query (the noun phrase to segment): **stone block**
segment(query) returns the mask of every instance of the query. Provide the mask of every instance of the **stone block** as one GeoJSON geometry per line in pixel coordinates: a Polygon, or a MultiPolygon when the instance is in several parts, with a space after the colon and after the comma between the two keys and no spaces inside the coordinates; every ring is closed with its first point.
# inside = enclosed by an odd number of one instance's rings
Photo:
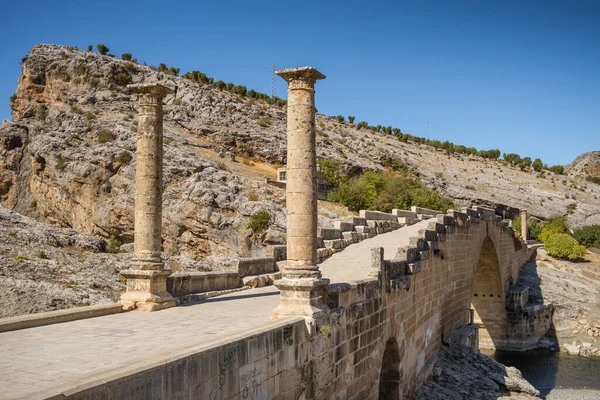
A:
{"type": "Polygon", "coordinates": [[[396,258],[406,262],[409,263],[416,262],[414,261],[419,261],[420,258],[419,251],[416,247],[411,247],[408,246],[399,248],[397,253],[396,258]]]}
{"type": "Polygon", "coordinates": [[[286,260],[287,258],[287,245],[270,245],[272,246],[267,246],[263,251],[265,256],[267,257],[271,257],[275,259],[275,261],[279,261],[286,260]]]}
{"type": "Polygon", "coordinates": [[[326,228],[318,228],[317,231],[317,236],[322,238],[324,240],[330,240],[341,239],[342,237],[342,231],[338,229],[326,228]]]}
{"type": "Polygon", "coordinates": [[[341,231],[342,232],[350,232],[354,230],[354,225],[352,222],[336,221],[334,223],[334,228],[341,231]]]}
{"type": "Polygon", "coordinates": [[[353,217],[352,216],[351,221],[354,227],[359,226],[364,226],[368,224],[366,224],[366,220],[365,218],[357,217],[353,217]]]}
{"type": "Polygon", "coordinates": [[[397,216],[390,214],[378,211],[362,210],[360,210],[360,217],[365,219],[368,220],[380,220],[397,221],[397,216]]]}
{"type": "Polygon", "coordinates": [[[250,257],[248,258],[242,258],[238,259],[237,264],[237,268],[238,272],[241,277],[249,275],[258,275],[266,273],[277,272],[277,267],[275,258],[271,257],[250,257]]]}

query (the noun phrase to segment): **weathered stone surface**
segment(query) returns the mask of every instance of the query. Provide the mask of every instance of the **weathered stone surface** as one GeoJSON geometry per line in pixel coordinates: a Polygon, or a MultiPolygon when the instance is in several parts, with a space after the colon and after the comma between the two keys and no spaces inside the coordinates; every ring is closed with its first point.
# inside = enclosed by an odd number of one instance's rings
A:
{"type": "Polygon", "coordinates": [[[432,379],[426,382],[419,388],[414,396],[415,400],[456,400],[482,398],[490,398],[517,399],[522,398],[539,399],[539,391],[523,378],[521,372],[513,367],[507,367],[497,362],[488,356],[482,354],[468,347],[456,340],[449,340],[449,344],[441,346],[432,379]]]}

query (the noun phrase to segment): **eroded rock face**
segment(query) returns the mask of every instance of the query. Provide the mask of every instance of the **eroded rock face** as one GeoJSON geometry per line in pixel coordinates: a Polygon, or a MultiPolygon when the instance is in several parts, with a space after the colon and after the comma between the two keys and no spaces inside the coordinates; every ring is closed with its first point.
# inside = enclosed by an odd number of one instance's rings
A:
{"type": "Polygon", "coordinates": [[[576,158],[573,162],[565,167],[566,173],[571,177],[577,178],[581,178],[585,179],[589,177],[592,178],[596,178],[600,179],[600,151],[593,151],[582,154],[576,158]]]}
{"type": "MultiPolygon", "coordinates": [[[[133,240],[133,201],[137,112],[136,96],[126,88],[126,84],[159,82],[178,89],[165,99],[165,142],[163,212],[163,251],[197,259],[252,255],[260,246],[285,242],[285,198],[283,190],[266,184],[265,177],[275,175],[275,163],[286,164],[285,109],[217,90],[211,86],[158,72],[149,67],[63,46],[37,45],[23,61],[23,73],[12,101],[13,121],[5,121],[0,128],[0,203],[7,207],[42,221],[105,237],[115,234],[127,243],[133,240]],[[260,209],[268,209],[274,220],[268,232],[254,239],[246,227],[250,215],[260,209]],[[238,163],[220,155],[237,155],[238,163]]],[[[429,147],[411,143],[402,143],[394,138],[317,114],[317,158],[337,159],[346,172],[383,169],[382,164],[391,159],[407,165],[426,184],[453,198],[459,207],[477,204],[528,209],[531,215],[544,218],[554,215],[568,215],[572,225],[600,223],[600,185],[550,173],[543,175],[473,158],[448,156],[429,147]]],[[[326,225],[329,217],[321,214],[318,223],[326,225]]]]}
{"type": "MultiPolygon", "coordinates": [[[[99,236],[81,234],[70,228],[62,228],[42,223],[0,206],[0,318],[80,306],[110,303],[117,301],[124,290],[124,280],[119,277],[119,271],[129,266],[133,249],[125,247],[118,253],[107,253],[107,242],[99,236]]],[[[162,254],[167,267],[174,271],[200,271],[228,269],[228,265],[214,262],[200,263],[187,257],[162,254]]]]}

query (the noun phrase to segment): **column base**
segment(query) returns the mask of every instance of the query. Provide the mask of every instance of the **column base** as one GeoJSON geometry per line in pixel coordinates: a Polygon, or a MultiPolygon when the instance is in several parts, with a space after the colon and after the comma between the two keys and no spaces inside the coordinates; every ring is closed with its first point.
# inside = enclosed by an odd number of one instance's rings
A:
{"type": "Polygon", "coordinates": [[[286,316],[299,316],[317,318],[327,313],[329,309],[322,301],[324,287],[330,283],[329,279],[319,278],[285,278],[275,281],[274,285],[281,291],[281,302],[273,312],[272,318],[276,318],[286,316]]]}
{"type": "Polygon", "coordinates": [[[120,302],[125,310],[132,310],[136,308],[145,311],[155,311],[175,306],[176,304],[171,294],[167,292],[166,285],[166,279],[171,273],[171,271],[159,270],[124,270],[119,273],[127,279],[127,285],[126,292],[120,297],[120,302]]]}

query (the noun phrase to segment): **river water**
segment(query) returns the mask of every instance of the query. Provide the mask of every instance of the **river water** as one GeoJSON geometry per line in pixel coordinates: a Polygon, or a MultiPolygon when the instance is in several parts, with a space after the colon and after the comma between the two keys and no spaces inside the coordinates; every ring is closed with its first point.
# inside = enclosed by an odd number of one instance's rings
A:
{"type": "Polygon", "coordinates": [[[600,358],[588,358],[572,356],[562,353],[539,350],[524,352],[495,351],[481,351],[491,356],[496,360],[507,366],[512,366],[518,368],[529,382],[541,392],[542,398],[553,399],[586,399],[591,398],[600,400],[600,358]]]}

